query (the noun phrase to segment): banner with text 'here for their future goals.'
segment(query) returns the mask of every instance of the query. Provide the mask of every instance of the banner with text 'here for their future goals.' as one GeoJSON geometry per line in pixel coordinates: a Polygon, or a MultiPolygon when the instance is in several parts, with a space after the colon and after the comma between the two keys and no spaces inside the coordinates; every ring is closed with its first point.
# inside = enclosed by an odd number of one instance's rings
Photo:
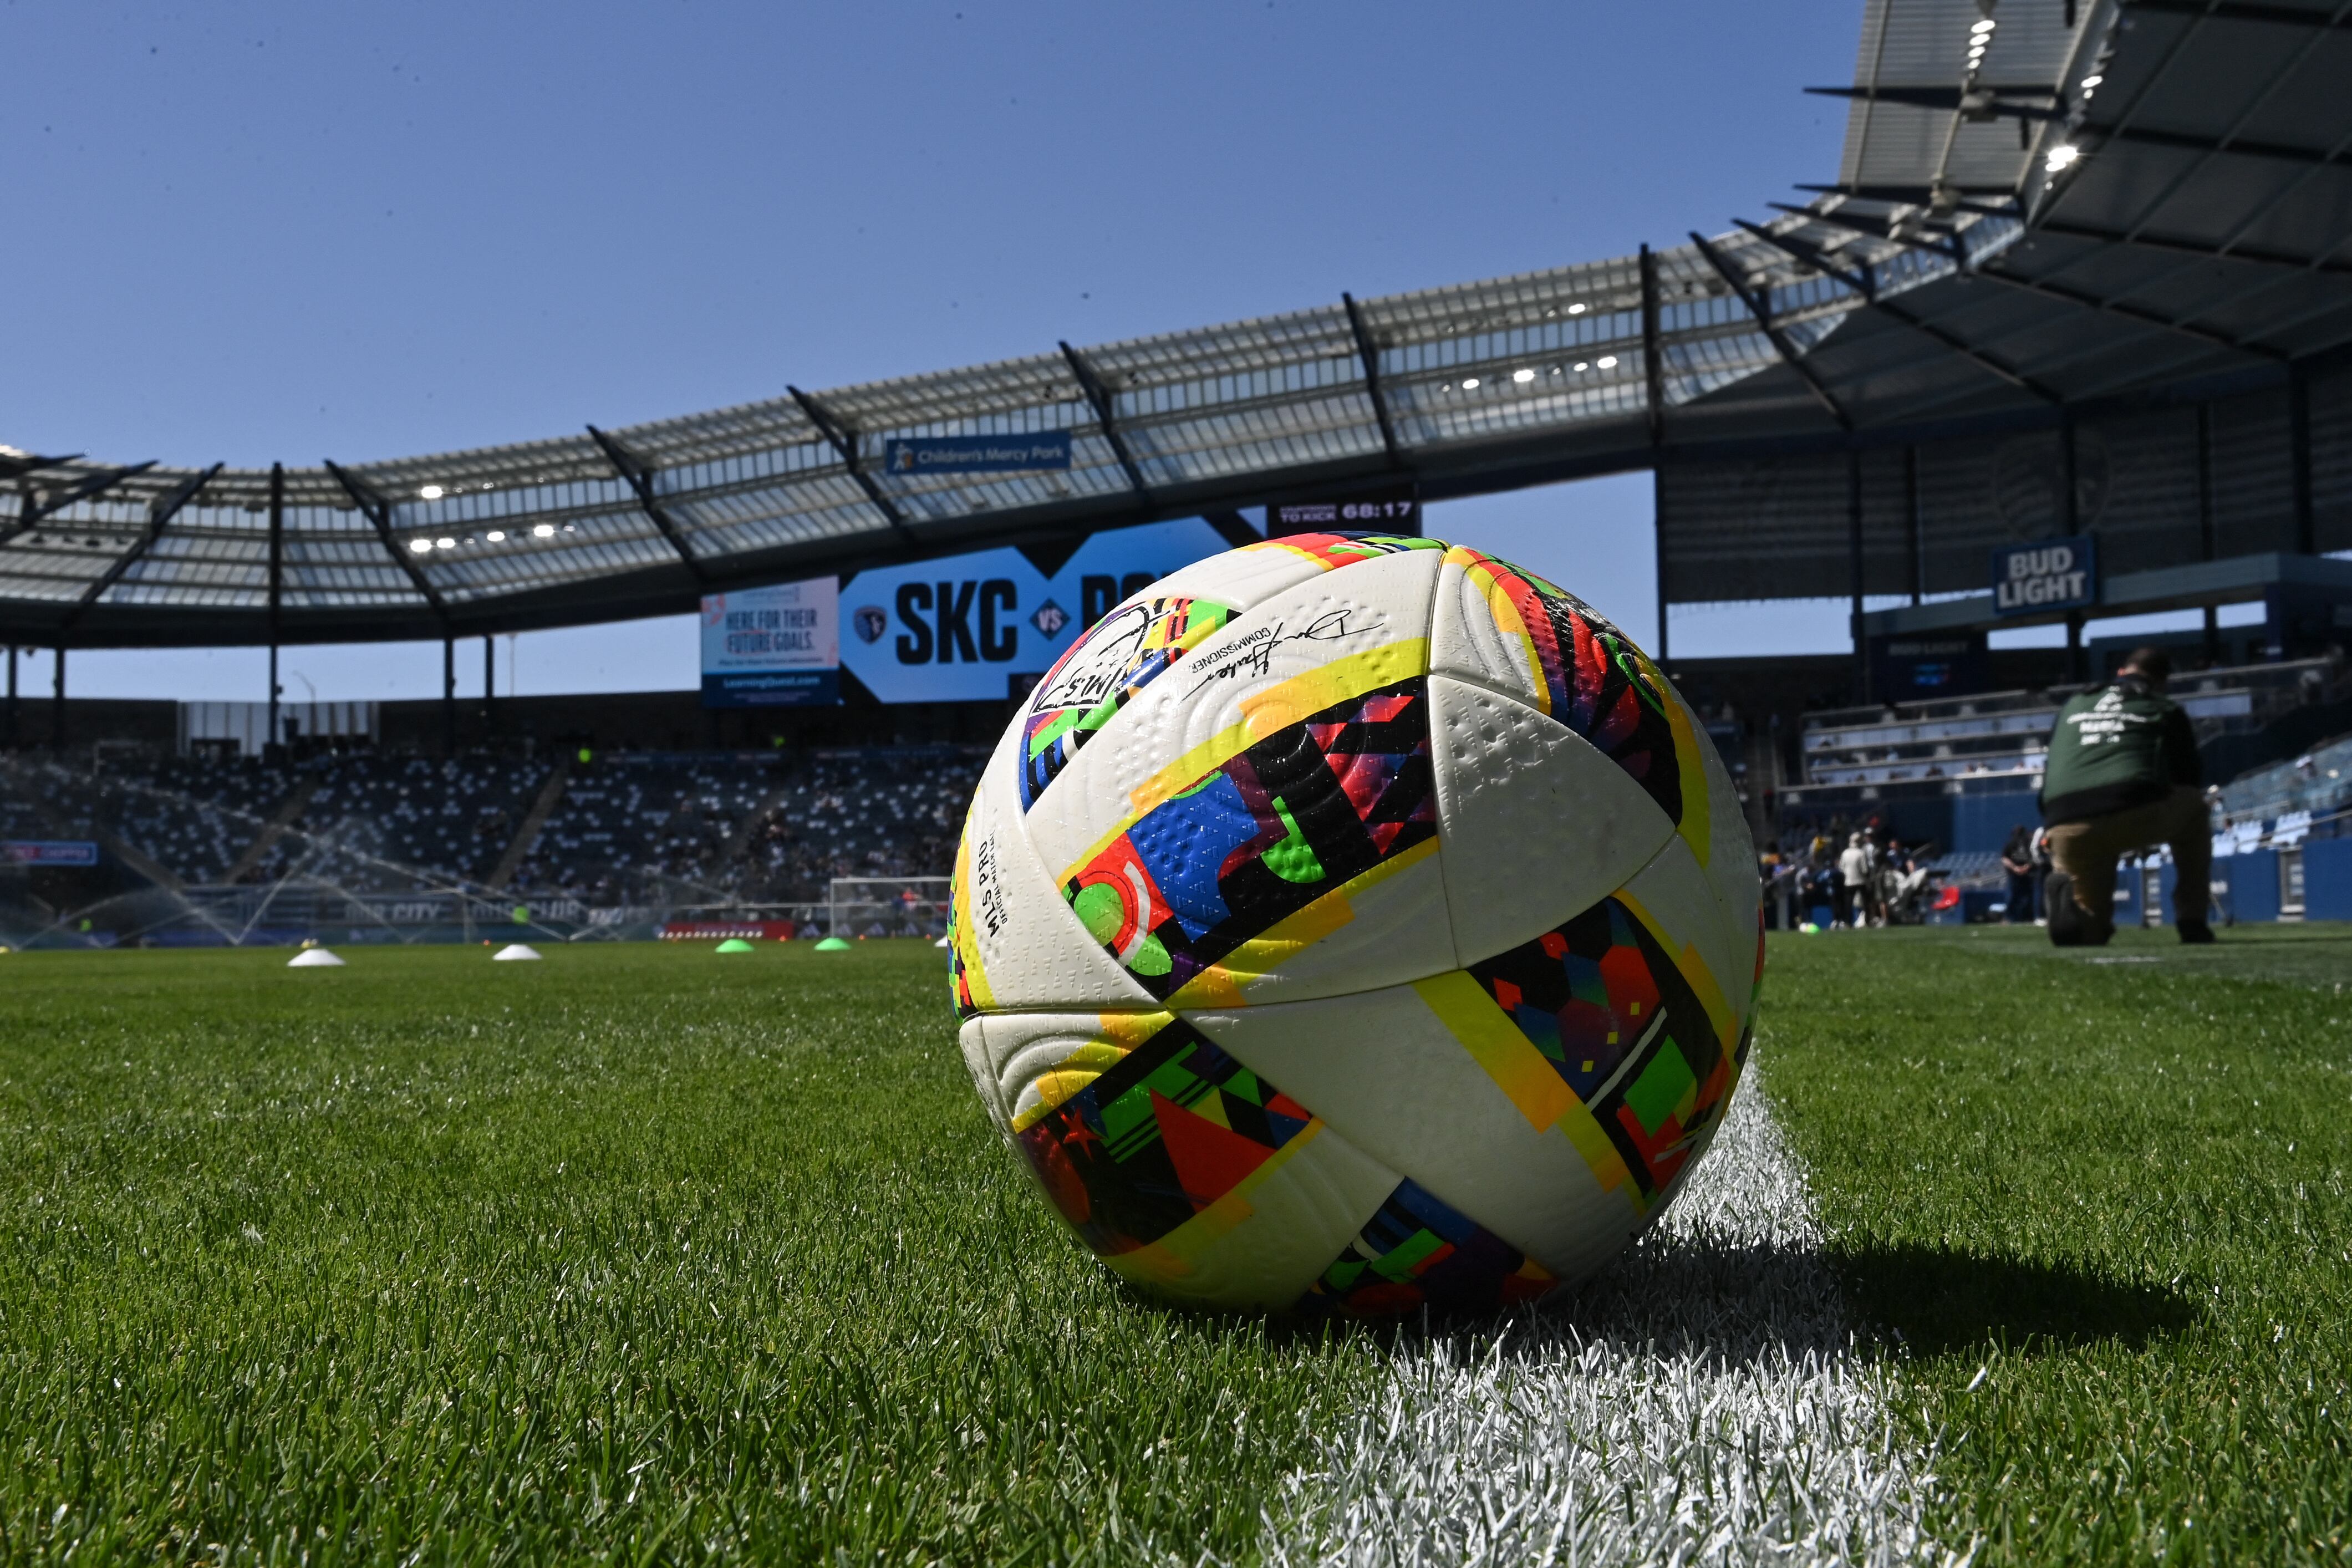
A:
{"type": "Polygon", "coordinates": [[[825,577],[704,596],[700,626],[703,705],[709,709],[831,704],[839,701],[839,630],[836,579],[825,577]]]}

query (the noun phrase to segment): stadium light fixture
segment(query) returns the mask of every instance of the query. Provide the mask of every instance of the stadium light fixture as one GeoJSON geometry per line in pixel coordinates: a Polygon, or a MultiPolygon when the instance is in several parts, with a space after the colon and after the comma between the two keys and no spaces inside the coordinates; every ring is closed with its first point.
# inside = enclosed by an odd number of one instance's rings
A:
{"type": "Polygon", "coordinates": [[[2046,158],[2046,167],[2051,174],[2059,173],[2073,165],[2081,157],[2081,148],[2068,143],[2060,143],[2051,148],[2046,158]]]}
{"type": "Polygon", "coordinates": [[[1571,303],[1568,308],[1568,314],[1573,316],[1584,313],[1588,309],[1587,305],[1581,302],[1571,303]]]}
{"type": "Polygon", "coordinates": [[[505,531],[493,530],[488,531],[486,536],[488,542],[495,543],[500,543],[505,542],[507,538],[505,531]]]}
{"type": "Polygon", "coordinates": [[[541,523],[534,526],[532,532],[534,537],[541,538],[550,538],[557,531],[553,524],[541,523]]]}
{"type": "Polygon", "coordinates": [[[1570,369],[1577,373],[1582,373],[1587,371],[1590,367],[1589,362],[1575,362],[1570,369]]]}
{"type": "Polygon", "coordinates": [[[2084,78],[2079,85],[2086,92],[2096,88],[2104,82],[2104,75],[2095,73],[2084,78]]]}
{"type": "Polygon", "coordinates": [[[1599,368],[1605,370],[1613,368],[1620,363],[1616,355],[1602,356],[1595,363],[1599,368]]]}
{"type": "Polygon", "coordinates": [[[438,500],[445,494],[443,488],[437,485],[425,485],[418,492],[422,500],[438,500]]]}
{"type": "Polygon", "coordinates": [[[432,542],[420,538],[411,540],[408,546],[412,553],[422,554],[430,552],[433,548],[432,542]]]}
{"type": "Polygon", "coordinates": [[[1972,25],[1969,30],[1972,36],[1981,37],[1990,34],[1996,27],[1998,24],[1993,18],[1988,17],[1980,20],[1972,25]]]}
{"type": "Polygon", "coordinates": [[[1462,389],[1466,391],[1475,390],[1481,384],[1477,377],[1470,377],[1465,379],[1461,384],[1462,389]]]}
{"type": "Polygon", "coordinates": [[[436,539],[434,542],[436,548],[442,550],[454,550],[457,544],[454,538],[443,537],[436,539]]]}
{"type": "Polygon", "coordinates": [[[1533,381],[1536,377],[1536,372],[1528,368],[1520,368],[1514,372],[1511,378],[1514,383],[1523,384],[1533,381]]]}

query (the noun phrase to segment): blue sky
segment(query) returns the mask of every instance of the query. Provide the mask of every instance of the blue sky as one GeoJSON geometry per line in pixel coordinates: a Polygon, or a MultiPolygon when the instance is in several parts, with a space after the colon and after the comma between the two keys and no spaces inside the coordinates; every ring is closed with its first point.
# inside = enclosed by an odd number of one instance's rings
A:
{"type": "MultiPolygon", "coordinates": [[[[1843,110],[1799,88],[1851,79],[1858,4],[1221,4],[501,5],[138,6],[14,0],[0,5],[0,57],[18,63],[0,110],[19,226],[1,273],[14,309],[0,438],[19,447],[190,464],[364,459],[519,440],[935,368],[1156,331],[1607,256],[1715,228],[1834,173],[1843,110]]],[[[1429,531],[1504,552],[1579,589],[1647,641],[1654,625],[1648,476],[1630,476],[1433,508],[1429,531]]],[[[693,685],[693,637],[685,619],[520,639],[523,691],[693,685]]],[[[87,695],[262,696],[259,653],[76,655],[72,688],[87,695]]],[[[438,690],[438,646],[290,652],[289,697],[420,696],[438,690]]],[[[1779,610],[1676,616],[1677,653],[1811,647],[1822,618],[1779,610]]]]}

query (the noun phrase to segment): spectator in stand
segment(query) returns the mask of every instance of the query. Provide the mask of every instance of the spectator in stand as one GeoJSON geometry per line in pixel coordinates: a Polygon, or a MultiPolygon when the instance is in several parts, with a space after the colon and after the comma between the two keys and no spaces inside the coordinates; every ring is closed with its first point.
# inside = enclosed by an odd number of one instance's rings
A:
{"type": "Polygon", "coordinates": [[[2034,919],[2035,856],[2032,834],[2022,823],[2014,826],[2000,854],[2000,863],[2008,882],[2007,904],[2004,915],[2005,923],[2022,923],[2034,919]]]}
{"type": "Polygon", "coordinates": [[[2200,758],[2188,715],[2163,694],[2171,663],[2163,648],[2148,647],[2135,651],[2105,689],[2075,696],[2060,710],[2051,740],[2041,802],[2056,870],[2044,889],[2049,933],[2055,945],[2103,945],[2113,936],[2113,906],[2117,860],[2123,853],[2169,845],[2177,869],[2175,902],[2179,940],[2188,944],[2215,941],[2207,919],[2211,847],[2200,758]]]}

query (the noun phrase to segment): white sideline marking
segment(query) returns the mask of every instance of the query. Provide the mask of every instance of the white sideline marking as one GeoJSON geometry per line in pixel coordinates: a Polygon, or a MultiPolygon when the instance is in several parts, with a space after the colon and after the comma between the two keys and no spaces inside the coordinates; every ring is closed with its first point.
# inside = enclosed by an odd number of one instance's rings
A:
{"type": "Polygon", "coordinates": [[[1860,1344],[1822,1247],[1822,1235],[1801,1167],[1785,1145],[1752,1063],[1712,1151],[1660,1224],[1611,1268],[1561,1304],[1523,1316],[1484,1342],[1440,1334],[1400,1346],[1386,1394],[1346,1428],[1317,1436],[1317,1458],[1287,1481],[1284,1518],[1268,1520],[1265,1560],[1280,1565],[1757,1563],[1964,1562],[1928,1536],[1920,1519],[1935,1486],[1926,1456],[1906,1446],[1888,1414],[1889,1368],[1860,1344]]]}

